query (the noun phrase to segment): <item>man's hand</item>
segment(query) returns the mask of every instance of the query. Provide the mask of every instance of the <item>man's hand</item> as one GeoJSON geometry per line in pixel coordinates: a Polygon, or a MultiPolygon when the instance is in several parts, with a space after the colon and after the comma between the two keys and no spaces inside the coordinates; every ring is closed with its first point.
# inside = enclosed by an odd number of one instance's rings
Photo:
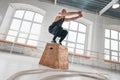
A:
{"type": "Polygon", "coordinates": [[[81,11],[76,12],[79,14],[81,14],[81,11]]]}
{"type": "Polygon", "coordinates": [[[78,11],[79,18],[80,17],[82,17],[83,16],[81,11],[78,11]]]}

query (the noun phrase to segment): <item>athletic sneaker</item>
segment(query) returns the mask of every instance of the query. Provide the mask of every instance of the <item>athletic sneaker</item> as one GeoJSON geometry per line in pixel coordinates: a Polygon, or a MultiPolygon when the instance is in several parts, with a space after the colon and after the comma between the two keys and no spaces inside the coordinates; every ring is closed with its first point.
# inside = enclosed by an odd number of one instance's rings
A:
{"type": "Polygon", "coordinates": [[[63,43],[59,42],[60,45],[63,45],[61,44],[63,43]]]}

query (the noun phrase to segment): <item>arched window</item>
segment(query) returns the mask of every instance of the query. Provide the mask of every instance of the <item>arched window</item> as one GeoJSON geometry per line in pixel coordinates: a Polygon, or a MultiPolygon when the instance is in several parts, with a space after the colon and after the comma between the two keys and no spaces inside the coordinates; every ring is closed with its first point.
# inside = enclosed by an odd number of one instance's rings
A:
{"type": "Polygon", "coordinates": [[[109,29],[105,29],[105,41],[104,50],[105,56],[104,54],[104,59],[107,60],[118,62],[120,62],[120,32],[115,30],[109,29]]]}
{"type": "Polygon", "coordinates": [[[32,11],[22,10],[16,10],[15,15],[13,16],[11,24],[9,29],[8,34],[6,38],[6,40],[7,40],[19,43],[31,45],[37,46],[37,40],[39,40],[39,37],[41,28],[41,24],[43,19],[43,15],[40,14],[32,11]]]}
{"type": "Polygon", "coordinates": [[[29,45],[36,46],[38,45],[38,41],[40,37],[41,27],[42,27],[42,23],[45,13],[45,11],[41,10],[41,9],[31,5],[27,4],[15,3],[11,3],[9,7],[6,15],[6,19],[4,20],[7,20],[3,22],[3,25],[3,26],[7,23],[4,23],[4,22],[8,22],[10,24],[6,26],[5,25],[6,30],[9,30],[5,32],[7,32],[6,40],[9,41],[13,42],[18,43],[29,45]],[[9,12],[10,14],[10,9],[12,14],[8,15],[9,12]],[[12,19],[9,19],[10,18],[12,19]]]}
{"type": "Polygon", "coordinates": [[[87,28],[86,30],[87,26],[79,22],[72,21],[70,22],[65,22],[63,25],[64,28],[68,30],[69,34],[68,35],[64,41],[63,44],[67,46],[70,53],[74,53],[78,55],[86,55],[85,52],[86,37],[86,32],[87,28]]]}

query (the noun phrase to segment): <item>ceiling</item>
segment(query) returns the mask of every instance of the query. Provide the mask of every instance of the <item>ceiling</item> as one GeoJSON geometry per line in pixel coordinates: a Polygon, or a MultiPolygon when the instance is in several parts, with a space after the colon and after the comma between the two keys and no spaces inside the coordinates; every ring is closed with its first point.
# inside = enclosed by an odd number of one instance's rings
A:
{"type": "MultiPolygon", "coordinates": [[[[111,6],[114,4],[110,2],[113,1],[111,0],[54,0],[54,3],[57,4],[61,4],[70,6],[79,8],[81,10],[85,10],[99,14],[104,16],[108,16],[113,18],[120,19],[120,7],[116,9],[113,9],[111,6]]],[[[118,0],[118,3],[120,3],[120,0],[118,0]]],[[[116,0],[112,0],[114,1],[116,1],[116,0]]]]}

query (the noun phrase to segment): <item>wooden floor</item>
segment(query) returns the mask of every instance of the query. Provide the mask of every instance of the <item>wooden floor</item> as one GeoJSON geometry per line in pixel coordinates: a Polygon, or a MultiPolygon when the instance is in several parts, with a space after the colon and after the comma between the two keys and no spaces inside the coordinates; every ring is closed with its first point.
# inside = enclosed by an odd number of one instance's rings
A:
{"type": "MultiPolygon", "coordinates": [[[[41,59],[37,58],[31,57],[19,55],[6,53],[7,52],[0,52],[0,80],[7,80],[9,77],[17,72],[23,71],[26,70],[31,70],[36,69],[40,70],[49,69],[53,69],[39,64],[39,60],[41,59]]],[[[106,76],[111,79],[108,80],[120,80],[120,72],[106,70],[93,67],[89,66],[74,64],[69,63],[69,70],[82,71],[82,72],[93,73],[101,74],[106,76]]],[[[73,76],[73,77],[70,76],[66,78],[67,77],[59,77],[61,76],[54,77],[54,76],[50,78],[53,80],[57,80],[55,79],[59,80],[84,80],[82,79],[87,80],[94,80],[96,79],[91,79],[84,77],[73,76]],[[53,77],[54,79],[52,79],[53,77]]],[[[27,79],[31,80],[35,79],[33,80],[40,80],[40,76],[41,78],[43,74],[42,75],[40,74],[30,74],[32,75],[22,76],[21,80],[25,80],[27,79]]],[[[53,73],[55,72],[54,71],[50,73],[43,73],[46,75],[53,74],[57,74],[58,72],[53,73]]],[[[18,80],[20,80],[20,79],[21,78],[17,79],[18,80]]]]}

